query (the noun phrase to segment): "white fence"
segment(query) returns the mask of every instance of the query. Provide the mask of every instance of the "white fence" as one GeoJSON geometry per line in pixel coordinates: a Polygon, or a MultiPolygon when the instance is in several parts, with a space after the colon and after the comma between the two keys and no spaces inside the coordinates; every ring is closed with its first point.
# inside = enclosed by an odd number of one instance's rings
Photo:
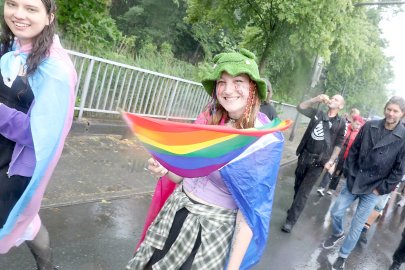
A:
{"type": "MultiPolygon", "coordinates": [[[[206,93],[201,84],[191,81],[131,66],[80,53],[68,50],[78,74],[78,82],[75,91],[76,100],[75,109],[79,121],[85,116],[93,113],[115,115],[119,114],[119,109],[152,117],[167,119],[189,120],[193,120],[203,109],[208,102],[210,97],[206,93]]],[[[274,102],[277,111],[281,119],[294,119],[296,114],[295,106],[278,102],[274,102]]]]}

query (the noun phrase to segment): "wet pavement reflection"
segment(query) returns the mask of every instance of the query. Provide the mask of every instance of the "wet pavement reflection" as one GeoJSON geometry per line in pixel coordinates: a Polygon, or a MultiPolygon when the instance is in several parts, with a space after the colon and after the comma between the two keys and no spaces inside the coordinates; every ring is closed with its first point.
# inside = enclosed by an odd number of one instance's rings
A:
{"type": "MultiPolygon", "coordinates": [[[[123,270],[133,253],[136,242],[140,235],[151,195],[133,195],[129,197],[112,200],[103,200],[54,208],[41,209],[42,220],[50,232],[55,262],[63,270],[123,270]]],[[[335,195],[321,197],[313,190],[302,215],[290,234],[286,234],[279,230],[286,217],[286,211],[292,201],[295,163],[281,168],[272,213],[270,238],[262,260],[254,269],[259,270],[306,270],[315,269],[324,270],[331,269],[331,264],[337,256],[339,246],[329,250],[324,250],[321,246],[322,241],[329,235],[331,229],[329,210],[335,198],[335,195]]],[[[375,270],[388,269],[394,251],[399,243],[404,225],[405,213],[404,208],[396,205],[399,196],[393,193],[381,219],[368,231],[369,240],[366,245],[358,245],[347,260],[346,269],[375,270]]],[[[9,254],[0,256],[0,269],[15,270],[35,269],[34,261],[26,246],[13,249],[9,254]]],[[[353,209],[349,209],[346,221],[348,227],[353,209]]]]}

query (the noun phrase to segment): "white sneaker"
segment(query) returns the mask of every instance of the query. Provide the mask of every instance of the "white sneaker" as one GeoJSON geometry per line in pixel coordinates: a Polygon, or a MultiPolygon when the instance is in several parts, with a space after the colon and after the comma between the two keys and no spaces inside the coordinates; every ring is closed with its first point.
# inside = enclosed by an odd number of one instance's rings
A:
{"type": "Polygon", "coordinates": [[[405,206],[405,198],[403,198],[396,204],[401,207],[405,206]]]}
{"type": "Polygon", "coordinates": [[[328,195],[332,195],[333,194],[331,190],[329,190],[326,192],[328,195]]]}
{"type": "Polygon", "coordinates": [[[324,193],[325,188],[324,188],[321,187],[317,189],[318,194],[322,196],[326,195],[324,193]]]}

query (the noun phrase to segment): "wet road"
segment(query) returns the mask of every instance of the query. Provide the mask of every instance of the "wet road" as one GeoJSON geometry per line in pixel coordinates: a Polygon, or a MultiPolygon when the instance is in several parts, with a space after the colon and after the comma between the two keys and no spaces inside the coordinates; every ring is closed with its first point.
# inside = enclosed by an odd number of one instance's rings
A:
{"type": "MultiPolygon", "coordinates": [[[[149,195],[133,195],[126,198],[121,198],[113,200],[104,200],[59,207],[51,207],[41,210],[42,219],[50,232],[54,255],[54,262],[59,265],[61,270],[122,270],[133,252],[136,241],[139,237],[150,199],[149,195]]],[[[328,210],[335,196],[318,197],[314,189],[303,213],[291,234],[281,233],[280,228],[285,218],[285,212],[289,206],[292,199],[294,163],[281,168],[273,208],[271,223],[271,230],[267,248],[261,262],[253,269],[260,270],[280,270],[301,269],[305,270],[316,269],[324,270],[331,269],[331,264],[337,256],[338,247],[327,251],[321,248],[321,243],[330,234],[330,219],[328,210]]],[[[383,270],[389,267],[392,255],[400,240],[404,225],[405,213],[402,207],[398,207],[395,203],[399,199],[394,193],[382,218],[369,232],[369,244],[357,246],[347,261],[346,269],[383,270]]],[[[21,270],[34,269],[34,261],[25,245],[14,249],[9,254],[0,256],[0,270],[21,270]]],[[[351,217],[352,209],[347,215],[351,217]]]]}

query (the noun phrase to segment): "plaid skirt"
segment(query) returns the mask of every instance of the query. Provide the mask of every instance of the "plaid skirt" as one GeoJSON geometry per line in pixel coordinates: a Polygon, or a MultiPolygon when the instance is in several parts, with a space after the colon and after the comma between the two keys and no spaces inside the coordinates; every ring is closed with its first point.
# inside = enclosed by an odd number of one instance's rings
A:
{"type": "Polygon", "coordinates": [[[156,250],[162,250],[167,239],[177,211],[185,207],[189,212],[175,241],[162,259],[152,265],[152,270],[175,270],[180,268],[190,255],[196,242],[197,236],[201,233],[201,243],[192,262],[191,269],[222,269],[224,268],[232,239],[234,229],[237,210],[225,209],[192,202],[183,191],[180,185],[169,198],[149,228],[144,240],[125,269],[136,270],[144,269],[147,264],[156,250]]]}

